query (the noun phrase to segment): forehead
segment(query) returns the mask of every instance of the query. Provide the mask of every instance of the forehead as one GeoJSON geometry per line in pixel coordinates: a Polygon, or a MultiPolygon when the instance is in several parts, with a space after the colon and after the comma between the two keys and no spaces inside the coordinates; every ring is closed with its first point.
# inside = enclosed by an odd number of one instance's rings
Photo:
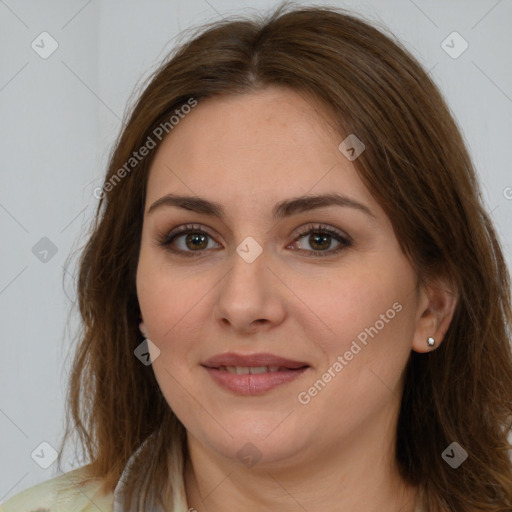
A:
{"type": "Polygon", "coordinates": [[[185,192],[213,198],[229,195],[232,201],[238,198],[243,207],[244,201],[257,197],[260,201],[272,198],[274,202],[285,197],[316,193],[337,192],[351,195],[367,202],[373,202],[369,193],[357,174],[353,165],[337,148],[342,139],[335,129],[323,105],[306,99],[296,92],[287,89],[271,88],[247,94],[210,98],[198,101],[198,105],[176,125],[160,146],[151,167],[148,184],[148,200],[155,199],[168,192],[185,192]]]}

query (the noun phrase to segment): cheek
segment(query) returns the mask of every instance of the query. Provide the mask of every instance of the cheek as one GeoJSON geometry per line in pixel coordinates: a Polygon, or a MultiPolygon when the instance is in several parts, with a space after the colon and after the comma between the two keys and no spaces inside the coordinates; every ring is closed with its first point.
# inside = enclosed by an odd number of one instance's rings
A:
{"type": "MultiPolygon", "coordinates": [[[[190,374],[193,369],[194,349],[198,345],[197,340],[201,338],[200,329],[205,320],[199,317],[204,307],[200,299],[204,294],[202,280],[185,277],[183,272],[154,260],[141,254],[137,275],[137,289],[139,304],[149,338],[160,350],[159,356],[152,362],[152,368],[160,388],[169,406],[180,418],[195,410],[196,405],[186,390],[192,388],[190,374]]],[[[202,411],[198,410],[194,413],[200,415],[202,411]]]]}
{"type": "Polygon", "coordinates": [[[137,273],[137,291],[139,304],[148,334],[161,350],[166,350],[168,344],[177,339],[181,339],[182,335],[189,333],[198,325],[197,314],[202,311],[201,305],[207,284],[198,276],[194,277],[189,270],[183,270],[178,267],[168,265],[160,258],[153,257],[141,251],[137,273]]]}
{"type": "Polygon", "coordinates": [[[204,414],[204,410],[193,397],[201,395],[197,388],[196,376],[198,369],[198,363],[204,355],[205,343],[209,342],[207,326],[211,324],[212,290],[218,281],[208,272],[199,272],[183,267],[171,266],[141,254],[137,276],[137,288],[139,303],[149,339],[156,344],[160,352],[158,357],[153,361],[152,368],[160,388],[169,406],[183,421],[204,414]]]}
{"type": "Polygon", "coordinates": [[[404,295],[400,287],[395,284],[392,278],[373,273],[352,271],[333,276],[330,280],[326,280],[319,286],[312,286],[311,282],[303,283],[304,289],[309,289],[311,293],[305,299],[307,315],[300,316],[303,320],[302,326],[306,332],[314,325],[319,325],[319,338],[329,351],[340,349],[350,346],[350,342],[358,337],[362,343],[373,334],[386,330],[390,331],[390,326],[397,323],[395,319],[400,316],[401,304],[404,295]],[[320,327],[323,332],[320,336],[320,327]]]}
{"type": "Polygon", "coordinates": [[[337,383],[347,389],[351,389],[358,385],[364,387],[380,378],[392,389],[397,384],[410,353],[414,328],[414,309],[411,303],[411,289],[415,285],[411,275],[401,267],[399,272],[394,273],[392,267],[379,269],[379,265],[373,265],[371,273],[364,270],[340,276],[332,280],[326,289],[316,295],[317,299],[310,302],[312,311],[318,312],[322,322],[313,319],[313,313],[302,317],[302,326],[304,331],[314,337],[315,342],[324,354],[323,366],[318,372],[332,370],[337,376],[337,383]],[[319,327],[312,333],[312,327],[316,323],[319,327]]]}
{"type": "Polygon", "coordinates": [[[401,379],[411,350],[411,310],[405,302],[405,297],[398,294],[382,295],[368,294],[361,292],[360,300],[364,299],[364,307],[344,299],[340,302],[346,309],[331,306],[330,322],[338,336],[317,337],[318,343],[325,355],[325,362],[315,375],[301,390],[296,399],[303,414],[301,418],[303,428],[314,428],[319,421],[323,426],[326,437],[357,431],[369,420],[378,416],[382,410],[400,396],[401,379]]]}

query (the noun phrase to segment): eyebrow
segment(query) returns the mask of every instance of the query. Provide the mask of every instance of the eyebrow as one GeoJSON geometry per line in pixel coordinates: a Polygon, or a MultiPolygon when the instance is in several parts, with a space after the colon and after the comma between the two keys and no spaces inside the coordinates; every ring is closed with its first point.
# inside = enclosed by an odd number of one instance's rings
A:
{"type": "MultiPolygon", "coordinates": [[[[348,197],[337,193],[331,193],[327,194],[302,196],[285,200],[280,202],[275,205],[272,211],[272,216],[275,221],[295,214],[325,207],[334,206],[347,207],[355,209],[375,219],[375,216],[367,206],[348,197]]],[[[196,196],[187,196],[171,194],[167,194],[154,202],[149,208],[147,212],[148,215],[161,207],[176,207],[201,214],[218,217],[222,219],[226,217],[225,211],[222,205],[216,202],[207,200],[196,196]]]]}

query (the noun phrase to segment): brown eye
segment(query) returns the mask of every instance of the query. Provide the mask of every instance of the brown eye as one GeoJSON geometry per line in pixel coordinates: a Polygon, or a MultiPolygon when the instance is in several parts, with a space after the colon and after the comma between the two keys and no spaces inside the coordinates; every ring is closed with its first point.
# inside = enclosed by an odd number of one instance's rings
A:
{"type": "Polygon", "coordinates": [[[329,256],[335,254],[343,249],[352,245],[352,241],[350,237],[328,227],[319,225],[317,226],[308,226],[295,241],[295,245],[306,242],[312,250],[299,248],[300,251],[308,253],[309,256],[329,256]],[[333,241],[338,245],[331,249],[333,241]]]}
{"type": "Polygon", "coordinates": [[[308,241],[311,247],[315,250],[325,250],[329,249],[332,241],[332,236],[328,234],[314,233],[309,236],[308,241]]]}
{"type": "Polygon", "coordinates": [[[191,233],[186,235],[185,239],[185,243],[186,247],[192,250],[203,249],[207,247],[208,243],[207,239],[209,235],[197,233],[191,233]]]}
{"type": "Polygon", "coordinates": [[[214,241],[210,234],[197,227],[188,225],[176,230],[173,230],[157,242],[162,246],[164,246],[173,252],[187,256],[191,256],[194,253],[202,253],[205,249],[214,248],[218,248],[221,246],[214,241]],[[217,245],[211,246],[210,242],[213,242],[217,245]]]}

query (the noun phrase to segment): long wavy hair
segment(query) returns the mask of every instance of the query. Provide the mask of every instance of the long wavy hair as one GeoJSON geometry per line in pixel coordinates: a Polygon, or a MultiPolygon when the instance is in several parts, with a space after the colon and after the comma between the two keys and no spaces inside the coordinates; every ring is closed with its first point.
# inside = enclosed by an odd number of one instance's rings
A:
{"type": "Polygon", "coordinates": [[[424,354],[410,352],[396,435],[396,459],[403,479],[418,488],[423,506],[430,511],[512,511],[512,468],[508,436],[512,425],[512,358],[510,340],[512,317],[509,274],[497,236],[482,199],[477,178],[460,132],[438,88],[416,60],[393,36],[342,10],[329,7],[301,7],[285,4],[259,17],[226,19],[202,27],[171,53],[145,83],[142,92],[129,111],[112,153],[90,235],[80,252],[77,294],[81,325],[69,383],[64,446],[71,433],[76,433],[87,456],[90,476],[101,479],[105,490],[112,492],[130,456],[146,441],[137,460],[137,474],[145,477],[136,493],[136,478],[128,482],[127,495],[143,511],[150,493],[160,494],[171,478],[170,494],[158,499],[169,507],[187,456],[186,430],[165,401],[151,368],[134,357],[134,350],[143,340],[139,330],[140,313],[135,286],[148,172],[160,141],[153,136],[157,147],[139,161],[130,160],[164,122],[193,98],[200,104],[203,98],[247,93],[274,86],[286,87],[326,104],[342,140],[354,132],[367,148],[353,163],[361,179],[389,217],[399,242],[422,284],[443,276],[453,282],[458,294],[457,308],[444,340],[437,349],[424,354]],[[455,470],[440,455],[455,440],[470,454],[466,461],[455,470]]]}

